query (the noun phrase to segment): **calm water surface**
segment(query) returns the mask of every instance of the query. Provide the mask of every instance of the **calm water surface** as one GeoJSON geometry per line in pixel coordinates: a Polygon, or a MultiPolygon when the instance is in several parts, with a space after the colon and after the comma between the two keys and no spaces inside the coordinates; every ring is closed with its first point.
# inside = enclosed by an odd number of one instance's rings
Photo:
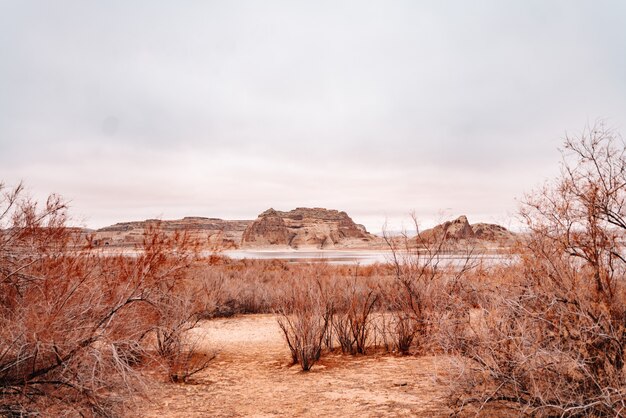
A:
{"type": "MultiPolygon", "coordinates": [[[[235,250],[223,251],[224,255],[234,259],[277,259],[289,262],[327,262],[331,264],[351,264],[370,265],[376,263],[383,263],[392,261],[393,257],[391,251],[341,250],[235,250]]],[[[509,255],[488,254],[490,255],[473,255],[474,258],[491,263],[501,263],[511,259],[509,255]]],[[[440,264],[460,264],[464,262],[465,258],[463,254],[448,254],[440,256],[440,264]]]]}

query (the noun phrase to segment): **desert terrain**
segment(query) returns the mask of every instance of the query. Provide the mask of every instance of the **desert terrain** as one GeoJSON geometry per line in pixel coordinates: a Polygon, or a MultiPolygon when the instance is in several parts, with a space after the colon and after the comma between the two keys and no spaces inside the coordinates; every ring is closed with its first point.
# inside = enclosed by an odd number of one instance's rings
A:
{"type": "Polygon", "coordinates": [[[373,417],[626,418],[626,1],[462,1],[82,1],[0,0],[0,418],[373,417]]]}
{"type": "MultiPolygon", "coordinates": [[[[149,219],[144,221],[124,222],[94,230],[86,229],[82,231],[85,235],[91,235],[95,247],[131,249],[142,244],[144,233],[151,229],[157,228],[168,234],[184,232],[199,241],[205,250],[232,252],[237,258],[243,258],[239,254],[247,255],[251,258],[271,258],[261,255],[255,256],[256,252],[289,251],[300,254],[316,250],[321,255],[326,251],[343,251],[347,253],[383,253],[391,248],[388,239],[401,244],[400,234],[376,235],[372,234],[362,225],[358,224],[344,211],[322,208],[300,208],[289,211],[278,211],[271,208],[258,215],[257,220],[228,220],[197,216],[174,220],[149,219]]],[[[480,247],[481,251],[496,251],[510,246],[516,240],[516,234],[499,225],[486,223],[478,223],[470,224],[467,217],[462,215],[455,219],[444,222],[420,233],[420,240],[433,241],[443,237],[448,244],[461,243],[461,249],[469,243],[474,246],[480,247]]],[[[377,261],[387,261],[379,257],[377,261]]],[[[415,240],[414,245],[420,244],[415,240]]]]}
{"type": "Polygon", "coordinates": [[[185,385],[173,385],[168,382],[154,385],[150,390],[150,401],[138,407],[140,416],[153,418],[162,417],[270,417],[296,416],[309,417],[332,416],[387,417],[408,416],[426,416],[431,417],[448,416],[450,412],[445,403],[445,386],[438,382],[438,375],[445,372],[446,357],[425,356],[424,357],[375,354],[355,358],[338,354],[326,356],[308,373],[291,363],[289,353],[274,315],[248,315],[202,322],[193,332],[202,342],[202,349],[217,353],[209,369],[194,377],[193,381],[185,385]]]}
{"type": "MultiPolygon", "coordinates": [[[[589,382],[583,373],[590,359],[578,364],[571,360],[584,355],[603,360],[602,367],[621,369],[619,346],[612,346],[620,329],[611,317],[600,319],[592,281],[578,282],[535,281],[535,275],[559,265],[571,280],[579,280],[580,264],[559,252],[543,254],[545,235],[518,237],[497,226],[472,226],[463,216],[415,236],[386,237],[386,260],[363,264],[351,257],[312,261],[284,243],[312,235],[316,244],[332,239],[333,249],[312,247],[310,254],[373,253],[367,250],[336,248],[355,239],[340,228],[348,215],[342,214],[316,231],[309,225],[304,235],[291,234],[277,212],[270,212],[271,222],[244,228],[264,242],[259,247],[209,251],[198,239],[199,230],[189,231],[156,221],[120,227],[123,245],[94,245],[92,235],[79,247],[86,231],[55,227],[8,228],[0,235],[7,275],[3,303],[17,313],[3,316],[4,332],[3,413],[9,416],[43,410],[47,416],[239,417],[322,416],[517,416],[530,412],[540,417],[569,410],[569,404],[553,405],[554,381],[559,396],[584,394],[578,385],[589,382]],[[252,254],[284,254],[290,258],[228,257],[228,251],[248,251],[252,254]],[[495,254],[477,252],[482,244],[501,250],[495,254]],[[564,349],[574,333],[579,344],[564,349]],[[579,301],[574,311],[564,294],[579,301]],[[36,255],[39,243],[46,243],[44,255],[36,255]],[[609,340],[597,327],[610,330],[609,340]],[[11,256],[16,248],[24,259],[11,256]],[[267,240],[282,239],[273,247],[267,240]],[[568,375],[567,386],[559,379],[568,375]]],[[[608,397],[575,407],[592,411],[619,410],[624,398],[619,385],[608,397]]],[[[621,373],[598,370],[591,378],[613,388],[621,373]]],[[[346,224],[361,239],[371,239],[365,230],[346,224]]],[[[619,313],[623,306],[616,297],[612,309],[619,313]]],[[[592,399],[605,394],[590,390],[592,399]]]]}
{"type": "Polygon", "coordinates": [[[567,143],[583,157],[549,188],[531,194],[521,215],[528,226],[525,234],[515,234],[496,224],[471,224],[465,215],[414,234],[378,237],[354,222],[346,212],[319,208],[299,208],[289,211],[266,210],[253,221],[224,221],[213,218],[185,218],[179,221],[126,222],[92,232],[66,226],[65,201],[53,194],[42,209],[18,187],[0,194],[0,349],[0,416],[172,417],[385,416],[450,416],[619,417],[626,411],[626,261],[623,246],[626,223],[626,155],[611,135],[593,132],[592,140],[567,143]]]}

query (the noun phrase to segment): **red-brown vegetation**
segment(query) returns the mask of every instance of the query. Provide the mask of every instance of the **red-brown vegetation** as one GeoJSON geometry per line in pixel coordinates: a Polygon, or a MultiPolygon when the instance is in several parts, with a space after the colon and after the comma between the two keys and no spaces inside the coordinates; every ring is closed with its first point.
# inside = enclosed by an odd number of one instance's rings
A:
{"type": "Polygon", "coordinates": [[[307,372],[332,352],[334,358],[352,359],[356,356],[397,354],[440,356],[449,365],[440,382],[447,382],[448,409],[460,415],[621,416],[626,412],[626,379],[624,369],[626,342],[626,257],[623,250],[626,231],[626,160],[624,144],[611,132],[597,127],[586,131],[581,138],[566,140],[563,170],[559,180],[526,198],[522,214],[529,231],[504,261],[482,265],[470,241],[450,243],[444,233],[386,238],[392,255],[388,263],[369,266],[290,263],[282,261],[231,260],[216,253],[200,259],[196,242],[183,232],[163,234],[157,226],[145,232],[143,245],[132,253],[107,256],[66,225],[66,205],[53,195],[42,208],[24,196],[23,188],[1,189],[0,208],[0,415],[120,415],[146,383],[146,368],[161,370],[165,381],[185,383],[208,367],[215,354],[208,352],[202,334],[192,332],[202,320],[252,313],[275,313],[292,362],[307,372]],[[451,250],[457,255],[453,263],[448,259],[451,250]]]}
{"type": "Polygon", "coordinates": [[[182,233],[167,237],[155,229],[146,233],[142,249],[132,255],[105,256],[94,250],[66,225],[66,205],[59,197],[51,196],[42,208],[26,197],[21,185],[12,190],[2,189],[0,204],[0,412],[4,415],[23,415],[38,414],[50,415],[114,416],[120,413],[124,404],[142,388],[142,378],[138,366],[150,359],[168,364],[170,378],[191,373],[204,363],[189,366],[196,359],[185,344],[184,333],[195,324],[198,307],[192,306],[185,280],[189,266],[196,259],[194,244],[182,233]],[[154,351],[152,342],[155,338],[159,348],[154,351]]]}
{"type": "Polygon", "coordinates": [[[626,265],[623,248],[626,225],[626,164],[624,144],[611,132],[601,126],[587,129],[579,139],[567,139],[564,150],[565,160],[559,180],[527,198],[522,214],[531,234],[519,249],[519,263],[501,270],[485,291],[491,298],[478,303],[479,314],[471,327],[472,333],[457,340],[463,356],[459,362],[461,372],[453,386],[452,397],[458,408],[476,412],[489,411],[493,405],[511,410],[515,413],[534,416],[622,416],[626,411],[626,377],[624,371],[624,350],[626,346],[626,265]]]}

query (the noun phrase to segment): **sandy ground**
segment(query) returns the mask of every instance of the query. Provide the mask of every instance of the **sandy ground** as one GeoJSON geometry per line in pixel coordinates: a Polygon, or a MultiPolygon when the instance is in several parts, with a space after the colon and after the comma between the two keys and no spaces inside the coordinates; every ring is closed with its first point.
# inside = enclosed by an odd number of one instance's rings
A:
{"type": "Polygon", "coordinates": [[[210,368],[195,377],[191,384],[158,383],[151,391],[152,402],[141,407],[143,417],[273,417],[292,416],[313,417],[336,416],[382,417],[389,416],[420,416],[435,417],[449,415],[442,397],[443,389],[433,379],[443,360],[433,357],[403,357],[387,355],[373,355],[354,357],[335,354],[326,356],[308,373],[302,372],[298,366],[290,366],[289,352],[273,315],[252,315],[206,322],[196,330],[207,350],[217,350],[218,354],[210,368]]]}

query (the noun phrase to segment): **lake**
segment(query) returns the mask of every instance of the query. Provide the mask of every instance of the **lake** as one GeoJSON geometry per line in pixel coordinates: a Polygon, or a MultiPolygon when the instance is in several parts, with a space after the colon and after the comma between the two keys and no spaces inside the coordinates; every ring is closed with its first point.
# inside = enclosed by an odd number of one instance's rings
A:
{"type": "MultiPolygon", "coordinates": [[[[330,264],[349,264],[370,265],[376,263],[384,263],[393,260],[391,251],[347,250],[228,250],[221,253],[226,256],[235,259],[277,259],[295,263],[300,262],[326,262],[330,264]]],[[[440,264],[447,265],[462,264],[465,259],[464,254],[446,254],[440,256],[440,264]]],[[[474,255],[473,257],[489,263],[499,263],[512,258],[508,255],[486,254],[474,255]]]]}

